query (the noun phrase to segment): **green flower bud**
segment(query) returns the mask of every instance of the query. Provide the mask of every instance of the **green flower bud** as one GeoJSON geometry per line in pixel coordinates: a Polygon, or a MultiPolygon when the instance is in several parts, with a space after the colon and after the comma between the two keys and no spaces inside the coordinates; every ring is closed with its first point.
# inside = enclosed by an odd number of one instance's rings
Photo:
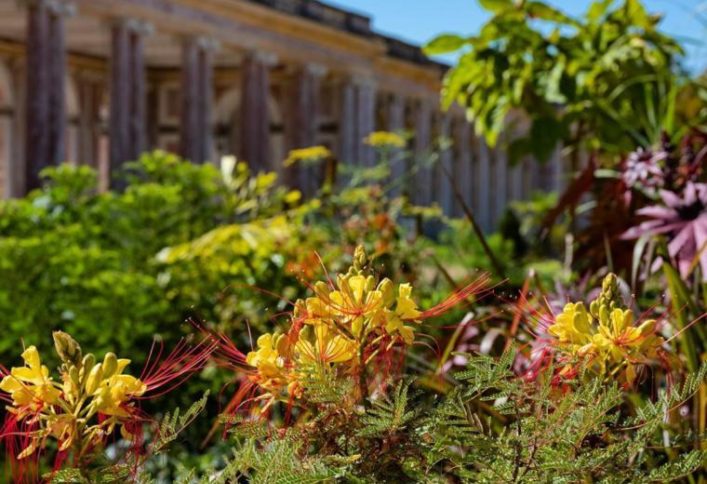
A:
{"type": "Polygon", "coordinates": [[[117,358],[115,354],[111,352],[107,352],[104,358],[103,365],[103,378],[108,378],[114,375],[117,370],[118,364],[117,358]]]}
{"type": "Polygon", "coordinates": [[[383,305],[387,308],[391,306],[395,301],[396,296],[393,282],[389,279],[385,278],[378,284],[377,290],[381,292],[382,297],[383,301],[383,305]]]}
{"type": "Polygon", "coordinates": [[[78,387],[80,383],[80,379],[79,370],[76,366],[72,366],[69,370],[69,376],[72,382],[78,387]]]}
{"type": "Polygon", "coordinates": [[[79,372],[80,380],[80,385],[83,386],[91,369],[92,369],[95,364],[95,356],[90,353],[85,355],[81,363],[81,367],[79,372]]]}
{"type": "Polygon", "coordinates": [[[621,306],[621,298],[617,275],[610,273],[603,279],[601,292],[597,299],[590,304],[590,313],[596,318],[600,318],[601,307],[606,307],[609,311],[621,306]]]}
{"type": "Polygon", "coordinates": [[[353,271],[358,273],[364,270],[368,262],[368,259],[363,246],[361,245],[356,247],[353,258],[353,262],[352,267],[353,271]]]}
{"type": "Polygon", "coordinates": [[[103,378],[102,364],[98,363],[91,370],[86,380],[85,389],[88,394],[93,394],[98,388],[103,378]]]}
{"type": "Polygon", "coordinates": [[[78,366],[82,359],[82,352],[79,344],[67,333],[60,331],[54,331],[53,336],[55,348],[58,355],[64,364],[78,366]]]}

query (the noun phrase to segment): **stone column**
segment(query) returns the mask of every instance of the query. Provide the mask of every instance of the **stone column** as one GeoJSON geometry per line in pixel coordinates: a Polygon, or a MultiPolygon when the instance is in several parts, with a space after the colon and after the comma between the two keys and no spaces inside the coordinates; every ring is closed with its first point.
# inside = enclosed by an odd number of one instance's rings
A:
{"type": "Polygon", "coordinates": [[[211,112],[213,101],[213,63],[212,56],[217,44],[211,39],[203,37],[191,37],[184,40],[182,48],[181,108],[180,137],[180,153],[182,157],[195,163],[203,163],[209,160],[211,154],[213,133],[211,119],[211,112]]]}
{"type": "Polygon", "coordinates": [[[147,149],[146,122],[146,105],[147,99],[145,62],[144,55],[144,35],[149,31],[150,27],[144,24],[138,24],[131,33],[130,38],[131,49],[129,58],[130,68],[130,111],[128,119],[130,145],[128,155],[130,159],[136,160],[147,149]]]}
{"type": "Polygon", "coordinates": [[[340,98],[341,102],[339,117],[339,155],[341,162],[348,164],[356,164],[356,120],[357,116],[356,101],[356,88],[354,84],[347,79],[341,86],[340,98]]]}
{"type": "Polygon", "coordinates": [[[375,118],[376,96],[375,84],[372,79],[365,77],[353,77],[343,81],[341,95],[341,107],[339,127],[340,133],[340,157],[343,162],[353,165],[370,167],[375,163],[374,150],[363,142],[364,138],[375,129],[375,118]]]}
{"type": "Polygon", "coordinates": [[[144,55],[144,37],[151,32],[151,25],[132,19],[121,19],[112,24],[111,31],[110,110],[109,127],[110,172],[115,173],[126,161],[137,160],[146,148],[146,89],[144,55]]]}
{"type": "Polygon", "coordinates": [[[357,111],[358,115],[357,124],[357,156],[359,164],[366,167],[372,167],[375,163],[375,153],[373,148],[365,143],[364,140],[369,134],[375,130],[375,122],[376,94],[375,85],[371,79],[359,79],[357,82],[357,111]]]}
{"type": "MultiPolygon", "coordinates": [[[[321,84],[322,79],[326,73],[326,68],[316,64],[309,64],[298,69],[294,76],[291,95],[292,102],[291,109],[291,114],[286,121],[289,134],[289,149],[296,149],[314,146],[318,143],[320,123],[319,114],[320,106],[321,84]]],[[[315,193],[321,182],[321,167],[303,166],[294,165],[288,172],[290,185],[295,187],[302,191],[305,196],[310,196],[315,193]]]]}
{"type": "MultiPolygon", "coordinates": [[[[386,118],[387,124],[386,129],[391,132],[399,133],[405,130],[405,99],[399,94],[393,93],[388,96],[386,111],[386,118]]],[[[403,156],[403,150],[395,149],[390,153],[391,165],[391,181],[392,183],[391,196],[397,196],[401,194],[405,185],[404,180],[406,172],[405,160],[403,156]]]]}
{"type": "Polygon", "coordinates": [[[247,162],[254,171],[268,171],[274,168],[273,160],[270,159],[270,126],[269,111],[270,81],[269,70],[276,63],[277,59],[274,55],[260,52],[251,52],[246,55],[242,67],[241,102],[241,152],[240,157],[247,162]]]}
{"type": "Polygon", "coordinates": [[[43,168],[61,163],[65,155],[66,110],[65,95],[66,61],[64,31],[64,17],[74,12],[73,7],[67,3],[56,0],[27,0],[27,39],[26,110],[25,191],[40,187],[41,182],[39,174],[43,168]]]}
{"type": "Polygon", "coordinates": [[[411,194],[413,202],[419,205],[429,205],[432,200],[432,171],[429,165],[429,159],[431,152],[432,105],[432,101],[427,99],[420,99],[415,109],[415,124],[414,153],[415,173],[413,185],[411,188],[411,194]]]}

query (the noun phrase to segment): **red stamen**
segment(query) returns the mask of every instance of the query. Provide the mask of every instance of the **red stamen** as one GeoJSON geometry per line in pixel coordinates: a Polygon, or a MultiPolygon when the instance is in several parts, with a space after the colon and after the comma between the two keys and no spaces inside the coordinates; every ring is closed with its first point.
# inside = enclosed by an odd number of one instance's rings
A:
{"type": "Polygon", "coordinates": [[[203,341],[194,346],[191,346],[182,338],[172,351],[164,360],[160,361],[163,349],[162,343],[155,343],[151,349],[145,368],[139,379],[147,385],[149,397],[144,396],[139,398],[155,398],[170,392],[182,384],[194,373],[203,369],[212,354],[218,346],[218,342],[208,339],[203,341]],[[153,358],[155,345],[159,347],[157,357],[153,358]]]}

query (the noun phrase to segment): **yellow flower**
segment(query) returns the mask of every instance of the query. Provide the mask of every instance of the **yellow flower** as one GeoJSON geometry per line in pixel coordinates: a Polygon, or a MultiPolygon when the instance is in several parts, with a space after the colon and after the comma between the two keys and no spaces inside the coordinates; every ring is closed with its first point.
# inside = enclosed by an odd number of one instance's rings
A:
{"type": "Polygon", "coordinates": [[[555,323],[548,328],[549,333],[558,338],[560,343],[571,345],[576,350],[592,342],[592,336],[591,317],[587,311],[583,303],[568,303],[564,308],[562,313],[556,316],[555,323]]]}
{"type": "Polygon", "coordinates": [[[421,314],[417,307],[415,301],[411,298],[412,288],[410,284],[405,283],[399,286],[399,290],[398,297],[396,301],[396,313],[402,320],[415,320],[419,318],[421,314]]]}
{"type": "Polygon", "coordinates": [[[97,405],[96,408],[98,412],[105,415],[121,417],[126,417],[131,416],[124,406],[131,398],[142,396],[147,389],[145,384],[140,380],[130,375],[115,375],[103,381],[95,395],[97,405]]]}
{"type": "Polygon", "coordinates": [[[597,348],[605,352],[615,363],[619,364],[628,360],[639,361],[646,358],[654,357],[658,348],[662,342],[660,338],[655,335],[655,320],[647,320],[639,326],[633,326],[634,315],[631,310],[614,309],[610,311],[603,306],[600,311],[598,334],[594,335],[593,342],[597,348]]]}
{"type": "Polygon", "coordinates": [[[324,146],[313,146],[305,148],[291,150],[284,162],[284,166],[287,167],[299,162],[312,162],[328,158],[331,156],[331,151],[324,146]]]}
{"type": "Polygon", "coordinates": [[[340,275],[337,279],[338,290],[332,291],[329,296],[335,314],[345,319],[349,326],[353,335],[358,338],[362,337],[364,333],[383,323],[384,298],[381,291],[375,288],[375,277],[357,274],[353,275],[349,274],[345,276],[340,275]]]}
{"type": "Polygon", "coordinates": [[[405,326],[404,322],[417,320],[421,314],[415,302],[411,297],[412,287],[408,283],[399,285],[395,311],[386,311],[387,322],[385,328],[389,334],[399,333],[407,345],[413,344],[414,339],[414,329],[409,326],[405,326]]]}
{"type": "Polygon", "coordinates": [[[622,302],[616,297],[618,293],[616,276],[610,273],[604,280],[601,294],[591,304],[589,313],[582,303],[568,303],[562,313],[555,318],[555,323],[548,329],[549,333],[557,338],[560,352],[574,356],[586,357],[592,371],[599,375],[621,379],[630,384],[637,376],[636,365],[658,358],[663,339],[656,334],[656,320],[647,320],[638,326],[634,326],[634,313],[629,309],[622,309],[618,307],[622,302]]]}
{"type": "Polygon", "coordinates": [[[314,343],[309,341],[309,332],[306,327],[300,334],[299,338],[295,346],[295,351],[299,361],[306,364],[342,363],[352,359],[356,353],[356,347],[355,343],[342,336],[336,334],[325,324],[314,325],[314,343]]]}
{"type": "Polygon", "coordinates": [[[285,370],[285,359],[282,353],[285,353],[286,339],[285,335],[277,334],[273,335],[267,333],[260,336],[257,341],[257,350],[249,352],[246,358],[246,362],[257,369],[257,373],[255,377],[259,385],[268,390],[278,390],[287,382],[287,376],[285,370]]]}
{"type": "Polygon", "coordinates": [[[406,142],[403,137],[396,133],[384,131],[376,131],[371,133],[364,139],[364,143],[375,148],[403,148],[406,146],[406,142]]]}
{"type": "Polygon", "coordinates": [[[104,360],[103,367],[103,378],[99,384],[97,389],[93,393],[96,409],[99,413],[110,416],[127,417],[130,415],[125,406],[132,398],[142,396],[147,389],[146,384],[137,378],[122,373],[131,360],[123,359],[116,360],[115,364],[111,368],[108,364],[108,357],[104,360]]]}
{"type": "Polygon", "coordinates": [[[35,346],[30,346],[21,354],[26,366],[11,368],[11,373],[0,382],[0,390],[10,393],[15,409],[27,407],[32,411],[36,411],[47,405],[55,405],[62,392],[56,387],[49,376],[49,372],[46,366],[42,365],[39,354],[35,346]]]}

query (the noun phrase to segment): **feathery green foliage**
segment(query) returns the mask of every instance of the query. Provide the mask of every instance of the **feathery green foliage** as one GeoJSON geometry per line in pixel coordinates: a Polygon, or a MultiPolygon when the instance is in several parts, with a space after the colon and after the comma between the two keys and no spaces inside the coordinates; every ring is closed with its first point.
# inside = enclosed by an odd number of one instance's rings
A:
{"type": "Polygon", "coordinates": [[[374,399],[369,408],[358,408],[344,416],[332,405],[320,406],[321,413],[311,421],[279,431],[274,429],[263,439],[239,439],[234,458],[219,476],[225,482],[244,476],[254,482],[320,482],[327,479],[345,482],[447,482],[451,478],[467,482],[622,482],[669,481],[694,473],[705,463],[706,453],[697,449],[680,454],[664,444],[666,436],[673,435],[673,429],[666,417],[672,408],[687,400],[705,380],[707,365],[678,385],[665,392],[654,402],[639,406],[634,416],[627,414],[626,399],[629,395],[617,386],[595,379],[575,384],[563,390],[552,383],[548,370],[537,382],[527,382],[512,373],[513,352],[509,351],[497,360],[487,356],[469,356],[468,367],[454,376],[459,382],[446,395],[431,395],[427,392],[412,391],[411,382],[401,382],[390,388],[388,396],[374,399]]]}

